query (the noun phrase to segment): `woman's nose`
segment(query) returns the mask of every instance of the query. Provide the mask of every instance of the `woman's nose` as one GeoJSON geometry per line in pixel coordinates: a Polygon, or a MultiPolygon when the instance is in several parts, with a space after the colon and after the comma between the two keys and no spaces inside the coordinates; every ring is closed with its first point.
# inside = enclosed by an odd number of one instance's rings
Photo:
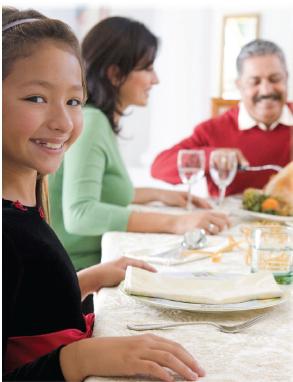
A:
{"type": "Polygon", "coordinates": [[[159,83],[159,79],[157,74],[156,71],[153,71],[152,82],[152,84],[158,84],[159,83]]]}

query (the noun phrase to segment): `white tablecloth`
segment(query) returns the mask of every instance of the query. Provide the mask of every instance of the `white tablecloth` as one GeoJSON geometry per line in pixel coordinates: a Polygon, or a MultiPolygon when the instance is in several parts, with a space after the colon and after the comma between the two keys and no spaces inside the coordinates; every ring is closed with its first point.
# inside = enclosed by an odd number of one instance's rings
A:
{"type": "MultiPolygon", "coordinates": [[[[235,334],[225,334],[210,326],[188,326],[151,332],[179,342],[183,345],[196,357],[207,372],[207,376],[200,380],[207,382],[288,382],[293,381],[293,313],[292,308],[293,300],[292,293],[288,301],[273,308],[265,309],[271,313],[267,318],[254,326],[242,332],[235,334]]],[[[94,331],[94,336],[118,336],[135,335],[140,333],[128,330],[125,325],[130,322],[143,323],[161,321],[180,321],[203,320],[227,323],[235,323],[252,318],[265,311],[248,311],[225,313],[202,313],[173,310],[167,310],[150,306],[125,295],[117,288],[105,288],[95,295],[96,321],[94,331]]],[[[151,243],[161,244],[170,240],[171,235],[122,233],[112,232],[104,235],[102,243],[102,261],[113,259],[123,255],[124,251],[145,248],[151,243]]],[[[220,263],[213,263],[210,259],[206,259],[170,268],[166,266],[160,266],[160,270],[193,271],[210,271],[234,273],[247,273],[251,270],[245,263],[244,251],[239,250],[231,253],[224,254],[220,263]]],[[[90,377],[86,382],[111,381],[144,381],[147,379],[125,378],[98,378],[90,377]]],[[[240,234],[236,227],[232,231],[234,235],[240,234]]]]}

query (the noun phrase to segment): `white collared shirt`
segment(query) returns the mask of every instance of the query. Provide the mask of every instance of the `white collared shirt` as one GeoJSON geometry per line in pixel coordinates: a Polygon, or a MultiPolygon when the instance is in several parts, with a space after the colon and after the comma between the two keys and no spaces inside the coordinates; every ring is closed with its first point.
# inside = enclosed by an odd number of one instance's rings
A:
{"type": "Polygon", "coordinates": [[[271,124],[268,129],[267,127],[264,123],[255,121],[249,114],[245,107],[243,102],[240,102],[239,105],[238,124],[239,130],[247,130],[257,126],[262,130],[273,130],[279,123],[283,124],[287,126],[293,126],[293,115],[291,111],[288,106],[289,105],[284,105],[283,108],[280,118],[276,121],[271,124]]]}

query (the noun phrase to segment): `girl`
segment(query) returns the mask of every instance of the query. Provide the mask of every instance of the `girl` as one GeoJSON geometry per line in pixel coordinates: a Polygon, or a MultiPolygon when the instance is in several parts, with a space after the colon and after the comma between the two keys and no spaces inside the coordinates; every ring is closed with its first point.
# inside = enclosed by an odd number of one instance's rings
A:
{"type": "MultiPolygon", "coordinates": [[[[89,31],[82,44],[82,51],[86,66],[86,75],[88,90],[87,106],[83,109],[85,126],[82,136],[74,147],[67,153],[62,168],[49,180],[50,186],[51,204],[54,208],[51,215],[51,222],[77,269],[93,265],[100,261],[100,247],[101,235],[107,231],[158,232],[181,234],[196,227],[205,228],[208,232],[208,227],[214,227],[213,235],[229,224],[227,216],[209,211],[192,213],[179,216],[166,214],[134,212],[126,207],[131,203],[142,204],[157,200],[169,205],[185,207],[187,198],[187,193],[153,189],[134,189],[117,147],[116,136],[119,131],[120,117],[129,105],[146,106],[151,87],[159,82],[153,66],[157,51],[158,40],[144,25],[136,21],[121,17],[111,17],[100,22],[89,31]]],[[[210,208],[209,204],[202,199],[194,197],[192,202],[199,207],[210,208]]]]}
{"type": "Polygon", "coordinates": [[[77,275],[63,247],[44,219],[41,196],[43,184],[43,176],[56,170],[60,164],[64,154],[80,133],[82,124],[81,105],[85,96],[84,84],[78,42],[69,28],[63,22],[48,19],[36,11],[20,11],[10,8],[3,8],[3,204],[3,350],[4,380],[52,380],[81,381],[89,375],[103,376],[148,374],[166,381],[172,381],[171,377],[164,367],[168,367],[189,380],[201,376],[203,372],[191,355],[176,343],[152,335],[116,338],[91,338],[94,315],[82,316],[80,300],[101,287],[117,285],[124,277],[125,268],[130,264],[155,271],[145,263],[124,259],[83,270],[77,275]]]}

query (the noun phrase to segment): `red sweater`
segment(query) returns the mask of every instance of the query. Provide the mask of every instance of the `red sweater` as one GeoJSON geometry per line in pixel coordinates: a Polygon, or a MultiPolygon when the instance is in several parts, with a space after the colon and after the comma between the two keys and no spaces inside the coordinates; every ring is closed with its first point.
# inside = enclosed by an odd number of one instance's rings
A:
{"type": "MultiPolygon", "coordinates": [[[[280,124],[272,131],[264,131],[256,127],[248,130],[240,131],[238,128],[238,115],[239,109],[236,107],[229,110],[216,118],[210,119],[196,126],[191,136],[183,140],[174,146],[164,151],[157,156],[152,164],[151,171],[152,176],[170,183],[175,184],[181,183],[177,169],[177,154],[180,149],[204,149],[206,154],[206,174],[210,195],[214,196],[218,194],[218,189],[211,179],[208,172],[209,155],[212,150],[216,148],[239,148],[247,159],[251,165],[276,164],[284,167],[291,159],[290,147],[291,143],[291,128],[287,126],[280,124]]],[[[248,187],[262,188],[267,183],[269,178],[274,172],[272,171],[261,171],[257,172],[238,172],[231,185],[227,187],[226,195],[240,193],[248,187]]],[[[293,113],[293,104],[288,105],[293,113]]]]}

